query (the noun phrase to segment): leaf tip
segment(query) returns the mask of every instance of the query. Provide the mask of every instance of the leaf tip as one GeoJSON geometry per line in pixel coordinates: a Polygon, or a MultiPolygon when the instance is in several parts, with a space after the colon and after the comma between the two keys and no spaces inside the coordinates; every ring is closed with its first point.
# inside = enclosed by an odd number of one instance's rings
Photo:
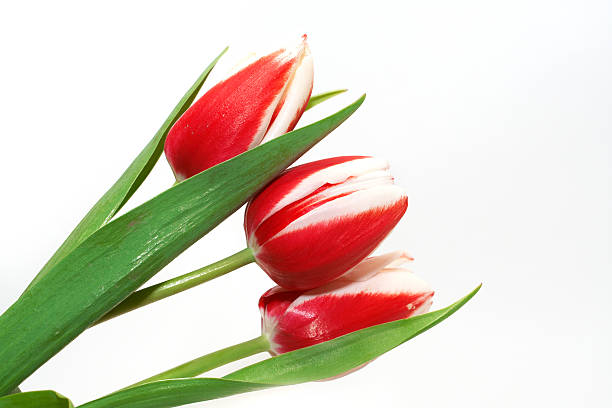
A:
{"type": "Polygon", "coordinates": [[[357,100],[355,103],[359,105],[360,105],[365,101],[366,97],[366,93],[363,93],[357,100]]]}
{"type": "Polygon", "coordinates": [[[474,288],[468,295],[466,295],[464,299],[465,301],[466,302],[476,295],[482,287],[483,283],[482,282],[474,288]]]}

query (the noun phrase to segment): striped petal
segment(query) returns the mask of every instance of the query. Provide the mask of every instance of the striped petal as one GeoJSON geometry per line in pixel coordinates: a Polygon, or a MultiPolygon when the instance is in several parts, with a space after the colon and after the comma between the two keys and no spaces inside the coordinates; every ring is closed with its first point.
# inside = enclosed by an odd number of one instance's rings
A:
{"type": "Polygon", "coordinates": [[[341,276],[336,280],[361,281],[365,281],[379,272],[384,268],[395,268],[414,260],[412,256],[402,250],[393,252],[378,256],[366,258],[356,266],[341,276]]]}
{"type": "Polygon", "coordinates": [[[273,354],[282,353],[323,342],[351,332],[375,325],[427,312],[431,305],[434,292],[428,284],[408,270],[394,267],[380,267],[386,262],[393,266],[395,260],[406,259],[396,253],[367,259],[361,268],[369,278],[354,280],[344,277],[321,287],[307,291],[291,291],[277,287],[265,293],[260,301],[260,309],[262,313],[262,330],[272,344],[271,350],[273,354]]]}
{"type": "Polygon", "coordinates": [[[301,105],[304,99],[308,101],[312,87],[312,60],[305,37],[298,46],[291,49],[282,49],[258,59],[214,86],[187,110],[171,129],[166,140],[165,153],[178,181],[181,181],[260,144],[270,129],[274,130],[276,136],[282,134],[296,124],[303,111],[301,105]]]}
{"type": "Polygon", "coordinates": [[[293,130],[305,110],[311,95],[313,86],[314,71],[312,55],[306,41],[306,36],[304,34],[301,52],[298,56],[297,67],[289,80],[285,91],[274,113],[269,126],[262,143],[266,142],[293,130]]]}
{"type": "MultiPolygon", "coordinates": [[[[293,202],[301,199],[327,184],[336,184],[344,181],[352,175],[351,168],[356,164],[352,162],[362,163],[360,159],[373,159],[365,156],[345,156],[325,159],[300,165],[287,170],[257,195],[257,198],[250,201],[245,214],[245,229],[249,237],[257,227],[271,215],[293,202]],[[340,165],[346,162],[346,167],[340,165]]],[[[383,168],[388,168],[386,161],[383,168]]]]}
{"type": "Polygon", "coordinates": [[[254,251],[257,262],[276,283],[289,289],[307,289],[321,285],[340,276],[353,267],[375,249],[402,217],[407,207],[407,198],[402,188],[394,185],[386,161],[367,157],[342,157],[311,163],[289,170],[269,186],[249,204],[244,218],[248,244],[254,251]]]}

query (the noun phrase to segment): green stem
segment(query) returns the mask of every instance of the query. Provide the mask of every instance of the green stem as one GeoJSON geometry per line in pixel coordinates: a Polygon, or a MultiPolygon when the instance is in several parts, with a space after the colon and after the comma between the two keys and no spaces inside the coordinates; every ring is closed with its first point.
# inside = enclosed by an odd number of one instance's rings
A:
{"type": "Polygon", "coordinates": [[[268,351],[270,346],[269,342],[262,334],[262,336],[214,352],[195,359],[173,368],[129,386],[128,388],[159,380],[179,378],[185,378],[194,377],[203,373],[231,362],[245,358],[258,353],[268,351]]]}
{"type": "Polygon", "coordinates": [[[204,267],[183,275],[137,291],[133,293],[111,310],[94,324],[95,325],[149,304],[184,291],[228,273],[254,261],[252,250],[250,248],[246,248],[226,258],[204,267]]]}

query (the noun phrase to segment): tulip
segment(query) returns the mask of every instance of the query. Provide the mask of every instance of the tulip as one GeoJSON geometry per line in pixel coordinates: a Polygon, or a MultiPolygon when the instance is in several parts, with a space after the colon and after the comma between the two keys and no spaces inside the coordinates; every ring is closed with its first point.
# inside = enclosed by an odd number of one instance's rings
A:
{"type": "Polygon", "coordinates": [[[294,128],[305,109],[311,94],[313,82],[313,66],[311,54],[304,35],[298,46],[291,49],[280,49],[255,61],[214,86],[207,92],[182,115],[169,132],[165,144],[165,154],[178,182],[181,181],[289,131],[294,128]]]}
{"type": "Polygon", "coordinates": [[[394,184],[386,161],[369,157],[353,156],[332,158],[309,163],[289,169],[266,187],[250,201],[245,212],[245,230],[247,238],[247,248],[209,265],[135,292],[125,299],[98,322],[99,323],[202,284],[255,261],[279,285],[288,289],[306,290],[322,285],[340,276],[356,265],[372,252],[399,221],[407,209],[407,199],[404,190],[394,184]]]}
{"type": "Polygon", "coordinates": [[[288,289],[304,290],[320,286],[338,277],[356,265],[372,252],[394,227],[406,211],[408,203],[404,190],[394,184],[386,161],[370,157],[352,156],[326,159],[298,166],[285,172],[250,201],[245,212],[245,231],[248,245],[257,263],[278,285],[288,289]]]}
{"type": "Polygon", "coordinates": [[[368,258],[346,274],[324,286],[307,291],[292,291],[277,286],[266,292],[258,302],[262,318],[262,332],[270,345],[269,350],[271,354],[275,355],[310,346],[368,327],[425,313],[429,310],[434,293],[428,284],[409,271],[398,266],[412,258],[400,251],[380,256],[368,258]]]}
{"type": "Polygon", "coordinates": [[[431,306],[434,293],[428,284],[408,270],[398,267],[412,258],[401,250],[383,255],[367,258],[342,276],[326,285],[306,291],[300,290],[290,290],[277,286],[264,293],[259,302],[261,317],[262,335],[255,338],[197,358],[139,382],[135,385],[166,379],[192,377],[237,360],[262,352],[268,352],[273,356],[317,344],[365,328],[426,313],[431,306]]]}

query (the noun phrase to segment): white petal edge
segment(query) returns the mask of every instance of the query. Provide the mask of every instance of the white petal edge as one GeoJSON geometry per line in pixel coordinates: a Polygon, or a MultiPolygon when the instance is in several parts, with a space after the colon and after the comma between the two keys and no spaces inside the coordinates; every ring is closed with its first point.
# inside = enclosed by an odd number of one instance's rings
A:
{"type": "MultiPolygon", "coordinates": [[[[386,268],[381,271],[366,281],[357,281],[335,280],[321,287],[306,292],[297,298],[287,309],[286,313],[290,312],[300,305],[318,297],[330,295],[335,296],[340,296],[353,295],[362,293],[373,294],[384,294],[389,295],[405,293],[408,294],[424,294],[433,292],[433,290],[427,282],[417,276],[409,270],[402,268],[386,268]]],[[[420,311],[420,308],[414,311],[420,311]]]]}
{"type": "Polygon", "coordinates": [[[358,158],[335,165],[324,168],[306,177],[291,190],[287,192],[283,198],[276,203],[262,219],[260,223],[264,222],[269,217],[286,206],[307,196],[322,186],[329,183],[334,184],[342,182],[353,176],[360,176],[367,173],[379,170],[389,170],[389,165],[386,160],[372,157],[365,157],[363,158],[358,158]]]}
{"type": "Polygon", "coordinates": [[[278,114],[267,131],[261,143],[264,143],[284,134],[288,131],[289,126],[295,119],[297,115],[305,104],[310,94],[313,84],[313,78],[314,74],[313,61],[308,45],[304,41],[303,50],[303,54],[299,58],[298,66],[293,75],[288,86],[285,91],[285,100],[278,114]]]}
{"type": "MultiPolygon", "coordinates": [[[[287,89],[292,77],[294,76],[298,65],[297,61],[292,68],[287,81],[285,83],[279,93],[275,97],[273,102],[266,110],[266,112],[261,121],[255,135],[248,148],[249,150],[261,144],[265,136],[271,121],[273,114],[281,100],[287,89]]],[[[281,62],[289,60],[293,58],[298,58],[302,47],[300,49],[286,50],[275,58],[281,62]]]]}
{"type": "Polygon", "coordinates": [[[385,268],[395,268],[414,260],[406,251],[395,251],[385,254],[366,258],[357,265],[348,271],[338,279],[349,281],[365,281],[377,274],[385,268]]]}
{"type": "MultiPolygon", "coordinates": [[[[283,229],[273,236],[267,242],[280,237],[291,232],[314,226],[314,225],[344,218],[351,218],[357,215],[374,209],[391,207],[406,196],[404,189],[396,185],[384,185],[382,186],[377,186],[364,190],[360,190],[348,195],[330,201],[308,212],[301,217],[293,221],[283,229]]],[[[261,247],[266,243],[260,243],[261,247]]]]}

